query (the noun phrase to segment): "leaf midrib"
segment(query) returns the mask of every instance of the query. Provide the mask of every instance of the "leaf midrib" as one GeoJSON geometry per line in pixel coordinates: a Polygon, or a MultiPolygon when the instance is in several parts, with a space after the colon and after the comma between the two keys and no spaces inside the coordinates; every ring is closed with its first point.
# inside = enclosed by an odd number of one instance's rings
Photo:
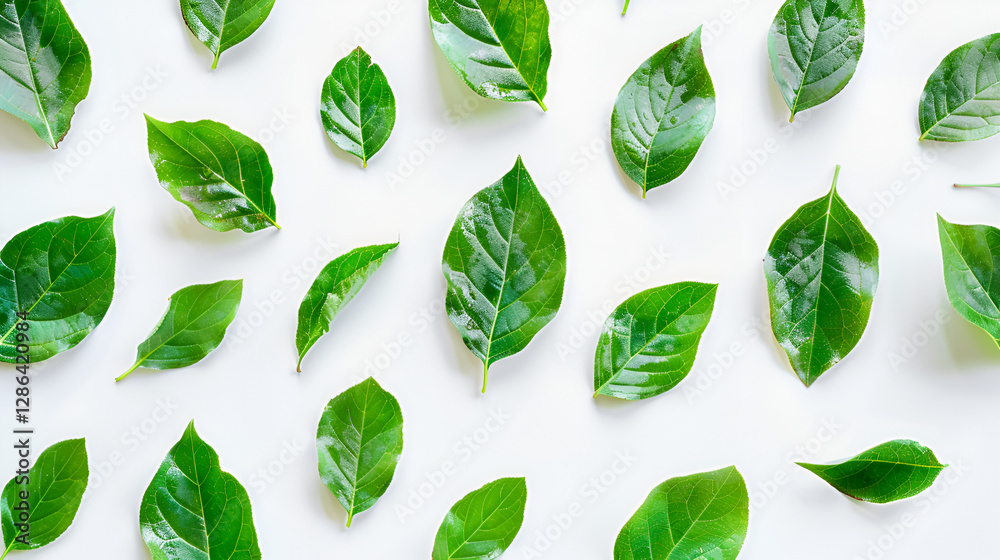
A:
{"type": "MultiPolygon", "coordinates": [[[[33,59],[28,56],[28,52],[20,17],[18,17],[18,28],[25,56],[25,62],[29,69],[29,74],[32,79],[32,90],[41,119],[45,125],[49,139],[48,143],[54,148],[56,147],[56,142],[53,135],[47,114],[41,100],[39,92],[40,86],[38,82],[35,68],[33,64],[33,59]]],[[[9,332],[4,336],[4,340],[9,333],[9,332]]]]}
{"type": "MultiPolygon", "coordinates": [[[[987,298],[991,303],[1000,318],[1000,308],[994,300],[987,288],[972,271],[972,267],[956,244],[950,231],[945,227],[944,229],[948,239],[953,248],[955,253],[965,265],[971,276],[975,279],[977,284],[987,296],[987,298]]],[[[954,225],[949,223],[946,225],[954,225]]],[[[991,255],[993,252],[991,247],[991,249],[991,255]]]]}

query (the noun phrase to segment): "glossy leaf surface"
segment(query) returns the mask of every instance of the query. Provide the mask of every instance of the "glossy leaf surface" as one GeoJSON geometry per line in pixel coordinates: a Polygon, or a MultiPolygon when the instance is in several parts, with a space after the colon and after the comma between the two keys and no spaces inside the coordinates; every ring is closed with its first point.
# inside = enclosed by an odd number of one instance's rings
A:
{"type": "Polygon", "coordinates": [[[0,505],[5,550],[27,550],[41,547],[55,540],[69,528],[75,518],[88,483],[89,471],[87,454],[84,439],[73,439],[54,444],[38,455],[24,481],[19,475],[10,480],[4,488],[0,505]],[[24,512],[26,502],[29,519],[28,532],[25,536],[20,515],[24,512]],[[21,492],[27,492],[27,500],[22,499],[21,492]]]}
{"type": "Polygon", "coordinates": [[[386,491],[392,480],[403,446],[403,418],[397,400],[370,377],[331,400],[324,410],[317,432],[317,445],[320,478],[348,512],[347,526],[350,527],[354,515],[371,508],[386,491]]]}
{"type": "Polygon", "coordinates": [[[433,36],[456,73],[463,78],[468,86],[481,96],[506,101],[535,101],[545,110],[543,100],[547,90],[547,72],[551,57],[551,47],[548,34],[549,14],[544,0],[471,0],[467,2],[456,0],[429,0],[430,19],[433,36]]]}
{"type": "Polygon", "coordinates": [[[867,324],[879,278],[877,245],[860,220],[837,193],[837,176],[828,195],[802,206],[777,232],[768,250],[764,265],[768,288],[772,331],[785,351],[794,370],[807,387],[851,351],[859,341],[867,324]]]}
{"type": "Polygon", "coordinates": [[[679,177],[690,165],[713,125],[716,112],[715,90],[704,61],[701,45],[701,27],[690,35],[664,48],[645,61],[630,77],[619,93],[612,113],[611,132],[612,148],[623,171],[642,188],[643,198],[650,189],[669,183],[679,177]]]}
{"type": "Polygon", "coordinates": [[[17,344],[28,344],[30,361],[40,362],[74,347],[101,323],[112,301],[115,281],[116,247],[113,229],[114,208],[95,218],[65,217],[35,226],[16,235],[0,251],[0,361],[12,363],[18,359],[17,344]],[[26,321],[17,315],[24,314],[26,321]]]}
{"type": "Polygon", "coordinates": [[[296,345],[298,352],[298,368],[301,372],[301,364],[306,354],[319,339],[329,331],[330,324],[343,307],[351,301],[370,277],[377,271],[386,256],[395,250],[399,243],[359,247],[335,259],[326,265],[311,286],[300,305],[298,316],[298,326],[296,334],[296,345]]]}
{"type": "Polygon", "coordinates": [[[120,380],[139,367],[162,370],[185,367],[200,361],[220,345],[230,324],[236,316],[241,301],[243,280],[229,280],[206,285],[194,285],[181,289],[171,296],[168,309],[147,339],[139,345],[135,364],[117,380],[120,380]]]}
{"type": "Polygon", "coordinates": [[[793,120],[797,113],[828,101],[842,90],[854,75],[863,50],[865,22],[865,10],[862,0],[787,0],[778,13],[771,26],[768,37],[768,49],[773,74],[793,120]]]}
{"type": "Polygon", "coordinates": [[[337,63],[324,83],[321,99],[321,117],[327,133],[333,142],[342,149],[360,158],[365,166],[370,158],[381,149],[388,139],[395,123],[396,105],[393,93],[381,68],[372,62],[368,54],[359,47],[337,63]]]}
{"type": "Polygon", "coordinates": [[[596,350],[594,369],[595,397],[600,394],[622,399],[637,400],[658,395],[676,386],[691,370],[701,337],[709,322],[714,307],[717,285],[691,282],[683,282],[650,289],[633,296],[621,304],[606,320],[596,350]]]}
{"type": "Polygon", "coordinates": [[[214,55],[212,69],[216,68],[221,54],[247,38],[259,28],[268,16],[274,4],[274,0],[180,0],[183,17],[189,29],[214,55]]]}
{"type": "Polygon", "coordinates": [[[943,258],[945,283],[951,304],[962,317],[987,332],[1000,346],[1000,284],[996,280],[1000,275],[1000,229],[984,225],[961,225],[949,223],[938,215],[939,234],[943,258]]]}
{"type": "Polygon", "coordinates": [[[453,506],[444,519],[436,536],[431,560],[496,560],[511,544],[522,526],[527,497],[527,486],[524,478],[503,478],[490,483],[468,494],[453,506]]]}
{"type": "Polygon", "coordinates": [[[746,536],[749,518],[749,495],[744,479],[734,466],[721,470],[670,479],[655,488],[621,530],[614,545],[614,560],[732,560],[737,558],[746,536]]]}
{"type": "Polygon", "coordinates": [[[261,556],[248,495],[243,486],[230,474],[221,470],[217,452],[200,438],[191,421],[178,443],[170,451],[143,496],[140,512],[140,526],[142,536],[154,560],[260,560],[261,556]]]}
{"type": "Polygon", "coordinates": [[[223,124],[210,121],[164,123],[146,115],[149,155],[160,184],[178,201],[189,207],[199,222],[211,229],[222,232],[238,228],[246,232],[252,232],[271,227],[277,227],[275,203],[271,193],[273,178],[272,169],[267,155],[259,143],[223,124]]]}
{"type": "Polygon", "coordinates": [[[930,487],[945,465],[940,464],[932,451],[917,442],[909,440],[894,440],[877,446],[841,463],[823,465],[819,464],[797,463],[818,476],[842,493],[857,500],[875,503],[886,503],[915,496],[930,487]]]}
{"type": "Polygon", "coordinates": [[[920,139],[953,142],[982,140],[1000,132],[1000,33],[990,35],[961,46],[947,56],[929,78],[921,97],[919,108],[920,139]]]}
{"type": "Polygon", "coordinates": [[[443,258],[443,270],[448,286],[446,305],[449,318],[459,331],[466,345],[484,364],[484,393],[489,365],[521,351],[530,341],[555,315],[561,303],[566,271],[566,252],[563,234],[554,216],[529,175],[519,157],[514,168],[499,181],[477,193],[461,210],[446,243],[443,258]]]}
{"type": "Polygon", "coordinates": [[[76,107],[88,94],[92,76],[91,61],[88,47],[70,19],[60,0],[0,0],[0,108],[26,122],[43,141],[54,149],[68,132],[76,107]]]}

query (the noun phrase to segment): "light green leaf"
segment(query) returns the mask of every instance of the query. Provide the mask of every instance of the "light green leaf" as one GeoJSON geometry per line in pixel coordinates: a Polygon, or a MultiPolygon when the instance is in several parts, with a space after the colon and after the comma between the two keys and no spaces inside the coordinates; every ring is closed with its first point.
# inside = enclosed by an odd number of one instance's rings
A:
{"type": "Polygon", "coordinates": [[[626,300],[610,315],[604,324],[595,355],[594,376],[595,397],[600,394],[627,400],[637,400],[656,396],[676,386],[691,370],[702,334],[708,325],[714,306],[717,285],[691,282],[683,282],[646,290],[626,300]]]}
{"type": "Polygon", "coordinates": [[[330,324],[343,307],[351,301],[367,281],[378,269],[386,256],[395,250],[399,242],[389,244],[368,246],[354,249],[335,259],[326,265],[311,286],[300,305],[298,316],[298,326],[296,334],[296,346],[298,350],[298,372],[306,354],[319,339],[329,331],[330,324]]]}
{"type": "Polygon", "coordinates": [[[455,0],[429,0],[430,19],[433,36],[452,67],[476,93],[484,97],[506,101],[535,101],[545,111],[544,99],[547,88],[547,72],[551,57],[551,47],[548,34],[549,14],[544,0],[473,0],[466,2],[455,0]]]}
{"type": "Polygon", "coordinates": [[[490,483],[468,494],[453,506],[444,519],[436,536],[431,560],[495,560],[510,546],[522,526],[527,497],[527,486],[524,478],[503,478],[490,483]]]}
{"type": "Polygon", "coordinates": [[[342,149],[360,158],[366,168],[369,159],[378,152],[387,141],[395,123],[396,107],[394,95],[381,68],[372,62],[370,56],[359,47],[337,63],[324,83],[321,99],[321,117],[327,133],[333,142],[342,149]]]}
{"type": "Polygon", "coordinates": [[[1000,229],[984,225],[961,225],[949,223],[939,215],[938,220],[940,241],[944,266],[944,278],[950,302],[959,314],[968,321],[987,332],[1000,346],[1000,285],[995,281],[1000,275],[1000,229]]]}
{"type": "Polygon", "coordinates": [[[920,139],[953,142],[982,140],[1000,132],[1000,33],[989,35],[961,46],[946,57],[930,77],[921,96],[919,108],[920,139]]]}
{"type": "Polygon", "coordinates": [[[632,75],[618,94],[612,115],[611,128],[612,149],[623,171],[641,187],[643,199],[649,190],[675,180],[688,168],[713,126],[716,112],[715,90],[704,61],[701,45],[701,27],[690,35],[664,48],[645,61],[632,75]]]}
{"type": "Polygon", "coordinates": [[[235,317],[241,301],[243,280],[229,280],[206,285],[194,285],[182,289],[171,296],[168,309],[147,339],[139,345],[135,364],[115,381],[119,381],[139,367],[161,370],[185,367],[200,361],[220,345],[228,327],[235,317]]]}
{"type": "Polygon", "coordinates": [[[114,293],[116,247],[113,229],[114,208],[95,218],[65,217],[35,226],[14,236],[0,252],[0,361],[14,363],[19,359],[18,345],[27,344],[30,362],[41,362],[77,345],[100,324],[108,310],[114,293]]]}
{"type": "Polygon", "coordinates": [[[212,69],[216,68],[221,54],[247,38],[259,28],[268,16],[274,4],[274,0],[180,0],[183,17],[189,29],[214,55],[212,69]]]}
{"type": "Polygon", "coordinates": [[[514,168],[499,181],[477,193],[461,210],[446,243],[442,266],[448,287],[446,306],[449,318],[458,330],[467,346],[484,364],[483,392],[485,392],[489,366],[499,360],[521,351],[541,329],[553,319],[561,303],[566,273],[566,250],[561,228],[519,157],[514,168]]]}
{"type": "Polygon", "coordinates": [[[737,558],[746,536],[749,518],[749,497],[744,479],[734,466],[721,470],[670,479],[655,488],[636,513],[632,516],[619,533],[614,549],[614,560],[733,560],[737,558]]]}
{"type": "Polygon", "coordinates": [[[160,183],[175,199],[189,207],[199,222],[211,229],[222,232],[238,228],[246,232],[252,232],[271,227],[281,228],[276,222],[276,208],[271,192],[273,177],[268,157],[260,144],[223,124],[211,121],[165,123],[147,116],[148,147],[150,158],[160,183]]]}
{"type": "Polygon", "coordinates": [[[324,410],[317,432],[317,447],[320,477],[348,512],[347,526],[350,527],[354,515],[371,508],[386,491],[392,480],[403,446],[403,418],[397,400],[370,377],[331,400],[324,410]]]}

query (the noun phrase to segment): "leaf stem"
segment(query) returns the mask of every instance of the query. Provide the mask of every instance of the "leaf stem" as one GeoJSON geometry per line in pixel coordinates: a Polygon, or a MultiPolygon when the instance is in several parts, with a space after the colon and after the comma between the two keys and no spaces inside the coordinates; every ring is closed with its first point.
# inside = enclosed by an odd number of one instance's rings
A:
{"type": "Polygon", "coordinates": [[[487,385],[488,377],[488,366],[489,368],[488,362],[484,361],[484,370],[482,390],[481,389],[482,394],[485,394],[487,385]]]}
{"type": "Polygon", "coordinates": [[[217,69],[217,66],[221,52],[221,48],[220,51],[216,52],[214,58],[211,68],[213,70],[217,69]]]}
{"type": "MultiPolygon", "coordinates": [[[[137,362],[137,363],[130,368],[130,369],[120,376],[115,379],[116,383],[122,380],[135,370],[140,366],[141,362],[137,362]]],[[[2,560],[2,557],[0,557],[0,560],[2,560]]]]}
{"type": "Polygon", "coordinates": [[[6,549],[0,557],[0,560],[3,560],[7,555],[13,548],[14,545],[17,541],[17,537],[21,535],[19,530],[18,533],[11,541],[10,545],[8,545],[6,549]]]}
{"type": "Polygon", "coordinates": [[[841,165],[837,164],[835,170],[835,175],[833,181],[832,189],[835,191],[839,180],[839,176],[841,169],[841,165]]]}
{"type": "Polygon", "coordinates": [[[541,108],[542,108],[543,112],[547,112],[547,108],[542,99],[537,99],[537,102],[541,108]]]}
{"type": "Polygon", "coordinates": [[[626,0],[624,6],[622,13],[622,16],[626,15],[627,9],[628,9],[630,0],[626,0]]]}
{"type": "Polygon", "coordinates": [[[974,188],[978,187],[987,188],[1000,188],[1000,183],[996,184],[955,184],[954,187],[959,188],[974,188]]]}
{"type": "Polygon", "coordinates": [[[349,513],[346,525],[347,528],[350,528],[352,523],[354,513],[352,509],[349,513]]]}

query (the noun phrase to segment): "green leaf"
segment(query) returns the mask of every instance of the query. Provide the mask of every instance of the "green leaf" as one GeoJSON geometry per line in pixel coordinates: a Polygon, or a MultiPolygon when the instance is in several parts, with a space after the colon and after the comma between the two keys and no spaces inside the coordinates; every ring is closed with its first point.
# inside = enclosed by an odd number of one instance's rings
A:
{"type": "Polygon", "coordinates": [[[78,510],[88,483],[89,473],[85,439],[73,439],[54,444],[39,454],[27,475],[17,475],[4,487],[0,504],[5,550],[2,557],[12,550],[27,550],[39,548],[54,541],[70,527],[78,510]],[[28,527],[23,527],[25,512],[28,517],[28,527]]]}
{"type": "Polygon", "coordinates": [[[653,489],[642,505],[621,530],[614,546],[614,560],[671,560],[692,559],[733,560],[738,556],[747,533],[749,514],[749,498],[745,482],[738,470],[733,466],[721,470],[670,479],[653,489]]]}
{"type": "Polygon", "coordinates": [[[860,340],[868,321],[879,278],[877,245],[860,220],[847,206],[836,190],[839,167],[828,195],[804,205],[777,231],[768,250],[764,268],[768,286],[772,331],[786,352],[793,368],[805,385],[809,386],[850,352],[860,340]]]}
{"type": "Polygon", "coordinates": [[[484,97],[512,102],[521,101],[535,101],[545,111],[544,99],[547,88],[547,72],[551,57],[551,47],[548,34],[549,14],[544,0],[526,0],[518,2],[502,0],[473,0],[469,2],[454,0],[429,0],[430,19],[433,36],[456,73],[478,94],[484,97]]]}
{"type": "Polygon", "coordinates": [[[702,334],[706,328],[713,312],[717,285],[691,282],[683,282],[650,289],[633,296],[621,304],[606,320],[596,349],[594,369],[595,397],[600,394],[622,399],[637,400],[656,396],[676,386],[691,370],[702,334]]]}
{"type": "Polygon", "coordinates": [[[116,256],[116,247],[113,229],[114,208],[95,218],[65,217],[35,226],[14,236],[0,252],[0,361],[11,363],[17,362],[19,344],[28,344],[30,361],[40,362],[74,347],[99,325],[107,312],[113,297],[116,256]],[[17,314],[24,314],[28,320],[20,319],[17,314]],[[28,336],[25,343],[19,333],[28,336]]]}
{"type": "Polygon", "coordinates": [[[501,556],[513,541],[522,525],[527,497],[527,486],[524,478],[503,478],[492,482],[468,494],[454,505],[444,519],[436,536],[431,560],[493,560],[501,556]]]}
{"type": "Polygon", "coordinates": [[[823,465],[819,464],[797,463],[818,476],[842,493],[856,500],[877,503],[886,503],[915,496],[930,487],[945,465],[940,464],[932,451],[917,442],[909,440],[894,440],[877,446],[841,463],[823,465]]]}
{"type": "Polygon", "coordinates": [[[235,317],[241,301],[243,280],[229,280],[206,285],[194,285],[181,289],[171,296],[168,309],[147,339],[139,345],[135,364],[115,381],[119,381],[141,366],[147,368],[160,370],[186,367],[200,361],[220,345],[228,327],[235,317]]]}
{"type": "Polygon", "coordinates": [[[243,486],[230,474],[221,470],[217,453],[196,432],[192,420],[177,444],[170,450],[143,496],[140,512],[141,534],[154,560],[261,560],[249,497],[243,486]]]}
{"type": "Polygon", "coordinates": [[[178,201],[189,207],[199,222],[211,229],[222,232],[238,228],[248,233],[271,227],[281,228],[276,222],[276,208],[271,192],[273,177],[268,157],[260,144],[223,124],[210,121],[164,123],[146,115],[149,155],[160,184],[178,201]]]}
{"type": "Polygon", "coordinates": [[[1000,274],[1000,229],[984,225],[960,225],[947,222],[939,214],[938,222],[944,269],[945,284],[951,304],[962,317],[988,333],[1000,346],[1000,285],[995,281],[1000,274]]]}
{"type": "Polygon", "coordinates": [[[28,123],[38,136],[54,149],[68,132],[76,107],[88,94],[92,76],[90,54],[86,44],[59,0],[0,0],[0,103],[0,108],[28,123]]]}
{"type": "Polygon", "coordinates": [[[992,34],[962,46],[948,55],[929,78],[921,97],[919,107],[920,139],[954,142],[982,140],[1000,132],[1000,42],[1000,34],[992,34]]]}
{"type": "Polygon", "coordinates": [[[296,335],[296,346],[298,350],[298,372],[306,354],[319,339],[329,331],[330,324],[343,307],[351,301],[370,277],[377,271],[386,256],[395,250],[399,243],[368,246],[354,249],[333,260],[324,267],[304,297],[298,312],[298,325],[296,335]]]}
{"type": "Polygon", "coordinates": [[[566,271],[566,250],[562,232],[553,214],[532,180],[519,157],[513,169],[500,180],[477,193],[461,210],[446,243],[442,266],[448,287],[446,306],[449,318],[458,330],[467,346],[484,364],[483,392],[485,392],[489,366],[499,360],[521,351],[541,329],[553,319],[561,303],[566,271]]]}
{"type": "Polygon", "coordinates": [[[632,74],[619,93],[613,111],[611,125],[612,146],[621,169],[641,187],[644,199],[648,190],[673,181],[687,169],[713,126],[716,110],[714,86],[705,64],[701,44],[701,26],[690,35],[662,49],[647,60],[632,74]]]}
{"type": "Polygon", "coordinates": [[[771,26],[768,37],[768,50],[774,78],[791,113],[791,122],[797,113],[824,103],[843,90],[855,73],[864,45],[865,10],[862,0],[787,0],[779,11],[771,26]]]}
{"type": "Polygon", "coordinates": [[[324,411],[317,431],[317,446],[320,478],[348,512],[347,526],[350,527],[354,515],[371,508],[386,491],[392,480],[403,446],[403,418],[397,400],[370,377],[330,400],[324,411]]]}
{"type": "Polygon", "coordinates": [[[246,39],[260,27],[269,14],[274,4],[274,0],[225,0],[221,3],[217,0],[180,0],[183,17],[189,29],[214,55],[212,69],[216,68],[221,54],[246,39]]]}
{"type": "Polygon", "coordinates": [[[321,98],[321,115],[326,132],[334,143],[342,149],[360,158],[366,168],[367,161],[381,149],[388,139],[395,123],[396,107],[394,95],[382,70],[360,46],[339,61],[324,82],[321,98]]]}

